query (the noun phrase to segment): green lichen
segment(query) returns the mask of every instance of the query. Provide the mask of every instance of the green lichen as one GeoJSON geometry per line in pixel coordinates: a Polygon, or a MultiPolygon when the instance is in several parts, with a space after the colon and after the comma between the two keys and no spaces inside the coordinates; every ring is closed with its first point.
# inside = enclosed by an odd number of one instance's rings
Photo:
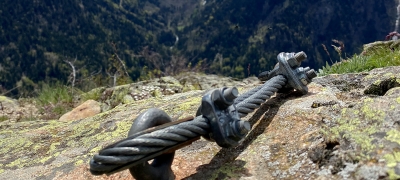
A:
{"type": "Polygon", "coordinates": [[[395,75],[393,73],[389,72],[390,73],[386,73],[382,76],[384,77],[388,77],[395,78],[395,75]]]}
{"type": "Polygon", "coordinates": [[[78,166],[85,163],[83,160],[79,160],[74,163],[76,167],[77,166],[78,166]]]}
{"type": "Polygon", "coordinates": [[[387,136],[384,138],[390,141],[394,142],[400,145],[400,131],[398,131],[394,129],[390,130],[388,133],[387,131],[387,136]]]}
{"type": "Polygon", "coordinates": [[[0,96],[0,102],[14,103],[15,103],[13,100],[5,96],[0,96]]]}
{"type": "Polygon", "coordinates": [[[199,107],[200,103],[201,105],[201,99],[203,98],[199,97],[195,97],[197,98],[191,98],[190,100],[178,105],[178,109],[181,111],[185,111],[193,109],[193,107],[199,107]]]}
{"type": "Polygon", "coordinates": [[[376,85],[377,86],[381,84],[383,82],[381,81],[383,80],[380,79],[376,80],[374,83],[373,81],[373,85],[376,85]]]}
{"type": "Polygon", "coordinates": [[[374,101],[372,98],[368,98],[364,100],[364,105],[361,109],[362,112],[365,117],[365,119],[369,121],[374,120],[382,122],[384,117],[385,117],[385,113],[381,110],[377,110],[377,109],[373,107],[374,101]]]}
{"type": "Polygon", "coordinates": [[[397,99],[396,97],[396,102],[400,104],[400,97],[398,97],[397,99]]]}
{"type": "Polygon", "coordinates": [[[154,97],[159,98],[163,96],[162,92],[160,90],[156,89],[155,90],[151,92],[151,95],[154,97]]]}
{"type": "Polygon", "coordinates": [[[53,154],[49,154],[49,156],[46,156],[39,160],[39,162],[43,164],[47,162],[51,159],[58,156],[59,154],[60,156],[60,152],[57,152],[53,154]]]}
{"type": "Polygon", "coordinates": [[[337,126],[330,128],[324,128],[320,131],[330,140],[334,140],[338,141],[340,139],[345,138],[354,142],[362,151],[359,157],[361,159],[368,159],[368,154],[377,146],[371,143],[374,139],[371,135],[377,132],[383,121],[385,116],[385,112],[374,107],[375,101],[371,98],[366,98],[357,106],[360,108],[352,108],[350,109],[346,108],[342,109],[341,116],[336,120],[337,126]]]}
{"type": "Polygon", "coordinates": [[[400,175],[396,174],[394,168],[399,162],[400,164],[400,152],[392,152],[394,153],[384,155],[384,159],[386,160],[386,166],[390,169],[387,171],[389,174],[389,179],[399,179],[400,177],[400,175]]]}
{"type": "MultiPolygon", "coordinates": [[[[389,175],[389,179],[399,179],[400,177],[400,175],[395,173],[394,167],[398,165],[400,162],[400,152],[392,152],[394,153],[384,155],[384,159],[386,160],[386,165],[389,169],[388,171],[389,175]]],[[[400,131],[396,130],[397,129],[393,129],[388,132],[387,131],[387,136],[384,138],[389,141],[394,142],[400,145],[400,131]]]]}

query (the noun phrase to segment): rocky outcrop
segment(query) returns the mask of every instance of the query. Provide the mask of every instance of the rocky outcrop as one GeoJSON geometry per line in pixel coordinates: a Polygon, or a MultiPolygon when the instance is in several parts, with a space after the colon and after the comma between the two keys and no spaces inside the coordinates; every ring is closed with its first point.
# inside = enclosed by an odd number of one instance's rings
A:
{"type": "Polygon", "coordinates": [[[91,117],[101,112],[101,107],[99,102],[92,100],[88,100],[86,101],[77,107],[63,115],[59,118],[59,121],[75,121],[77,120],[86,118],[91,117]]]}
{"type": "Polygon", "coordinates": [[[258,82],[257,78],[248,78],[244,81],[240,81],[236,79],[228,77],[223,77],[215,75],[209,75],[198,73],[186,72],[188,73],[182,73],[174,77],[170,76],[152,79],[153,80],[142,81],[130,84],[109,88],[102,87],[94,89],[87,93],[82,95],[87,99],[95,99],[103,103],[103,112],[112,108],[118,105],[131,103],[135,101],[151,98],[153,97],[158,98],[179,93],[197,90],[207,90],[218,87],[225,86],[236,86],[242,84],[258,82]]]}
{"type": "Polygon", "coordinates": [[[35,102],[31,102],[30,100],[26,99],[22,99],[18,100],[14,99],[4,96],[0,96],[0,122],[3,121],[7,121],[11,122],[28,120],[32,120],[36,118],[36,114],[38,113],[38,109],[35,106],[35,102]]]}
{"type": "Polygon", "coordinates": [[[363,50],[361,54],[363,55],[367,55],[372,54],[377,50],[382,49],[392,50],[399,49],[400,44],[400,40],[391,40],[387,41],[377,41],[372,43],[366,44],[363,46],[363,50]]]}
{"type": "MultiPolygon", "coordinates": [[[[237,148],[222,149],[214,143],[202,139],[177,151],[172,168],[178,179],[396,179],[400,178],[400,123],[399,119],[400,113],[400,67],[387,67],[373,70],[367,73],[335,75],[316,78],[309,86],[309,94],[302,96],[295,92],[287,94],[278,94],[264,104],[255,112],[247,117],[252,125],[252,130],[237,148]]],[[[103,147],[125,137],[135,117],[140,113],[151,107],[157,107],[166,111],[171,117],[180,118],[195,114],[205,90],[194,90],[186,92],[140,100],[120,105],[111,110],[92,117],[71,122],[47,121],[31,121],[12,123],[5,121],[0,123],[0,142],[3,146],[0,150],[0,179],[132,179],[127,170],[110,176],[92,176],[88,170],[88,160],[103,147]]],[[[243,83],[238,85],[240,92],[245,92],[257,85],[243,83]]]]}

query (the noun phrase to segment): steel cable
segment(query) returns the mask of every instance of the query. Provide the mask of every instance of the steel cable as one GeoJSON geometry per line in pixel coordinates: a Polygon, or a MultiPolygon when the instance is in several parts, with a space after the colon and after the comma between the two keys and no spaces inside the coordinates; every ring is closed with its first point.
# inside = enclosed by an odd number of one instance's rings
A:
{"type": "MultiPolygon", "coordinates": [[[[192,120],[184,122],[148,133],[133,137],[129,137],[118,143],[101,150],[98,155],[94,155],[90,162],[90,170],[92,174],[99,175],[108,173],[122,166],[131,164],[145,157],[150,154],[159,152],[167,148],[200,136],[207,135],[211,131],[208,120],[202,116],[198,116],[192,120]]],[[[285,85],[286,79],[284,76],[279,75],[279,76],[274,77],[262,85],[238,97],[236,101],[235,100],[236,107],[241,117],[246,115],[251,112],[272,95],[285,85]]]]}
{"type": "Polygon", "coordinates": [[[122,165],[134,162],[143,158],[148,154],[156,153],[166,148],[189,140],[193,138],[205,135],[211,131],[207,120],[200,115],[192,120],[184,122],[155,131],[132,138],[128,138],[118,143],[99,152],[99,154],[94,156],[90,163],[90,169],[92,173],[97,175],[107,173],[122,165]]]}
{"type": "Polygon", "coordinates": [[[257,87],[252,90],[241,95],[237,98],[235,100],[234,104],[235,104],[240,117],[245,117],[247,114],[252,112],[268,99],[281,88],[284,86],[287,80],[283,75],[277,75],[264,83],[262,86],[257,87]],[[257,91],[254,90],[257,89],[257,91]]]}

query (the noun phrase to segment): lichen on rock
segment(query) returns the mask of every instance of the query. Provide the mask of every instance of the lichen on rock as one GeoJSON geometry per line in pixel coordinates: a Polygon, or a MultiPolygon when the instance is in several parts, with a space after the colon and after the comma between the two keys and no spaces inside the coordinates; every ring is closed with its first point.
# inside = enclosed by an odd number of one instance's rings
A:
{"type": "MultiPolygon", "coordinates": [[[[315,78],[309,86],[309,94],[303,95],[293,92],[286,94],[278,94],[264,104],[252,114],[245,118],[252,124],[252,129],[236,148],[220,148],[214,143],[201,139],[177,151],[172,167],[177,179],[339,179],[395,179],[400,177],[400,124],[398,118],[400,114],[400,91],[394,82],[382,86],[382,82],[395,78],[397,83],[400,67],[387,67],[373,70],[369,72],[355,74],[333,75],[315,78]],[[376,87],[386,87],[377,94],[376,87]]],[[[186,92],[158,95],[132,101],[128,99],[123,103],[118,103],[115,107],[91,117],[70,122],[46,121],[0,122],[0,143],[4,148],[0,149],[0,179],[131,179],[129,172],[125,171],[109,176],[95,177],[88,172],[88,162],[91,157],[104,147],[126,136],[134,119],[142,112],[153,107],[162,109],[175,119],[195,114],[200,104],[201,97],[208,90],[194,90],[186,92]]],[[[247,81],[238,82],[233,81],[242,93],[258,85],[247,81]]],[[[110,98],[114,92],[104,90],[101,94],[108,94],[110,98]]],[[[209,88],[217,88],[218,85],[209,84],[209,88]]],[[[133,84],[125,87],[137,89],[133,84]]],[[[150,87],[150,82],[146,82],[146,87],[150,87]]]]}

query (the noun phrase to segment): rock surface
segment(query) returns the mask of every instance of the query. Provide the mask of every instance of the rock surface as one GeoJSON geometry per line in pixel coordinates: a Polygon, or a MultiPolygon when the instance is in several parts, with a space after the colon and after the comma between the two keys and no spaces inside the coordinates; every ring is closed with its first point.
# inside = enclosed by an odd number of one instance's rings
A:
{"type": "Polygon", "coordinates": [[[94,89],[83,95],[88,99],[96,99],[103,103],[103,110],[106,111],[118,105],[131,103],[135,101],[141,100],[153,97],[159,98],[173,94],[197,90],[207,90],[218,87],[227,86],[231,87],[246,83],[258,82],[257,78],[247,78],[244,82],[233,79],[235,78],[216,76],[218,75],[209,75],[198,73],[186,72],[188,73],[183,73],[175,77],[168,76],[154,79],[120,86],[109,88],[105,88],[103,87],[94,89]]]}
{"type": "Polygon", "coordinates": [[[35,118],[34,116],[38,113],[38,109],[35,107],[35,103],[33,102],[26,102],[29,100],[24,99],[18,100],[20,101],[4,96],[0,96],[0,122],[3,121],[10,121],[12,122],[24,120],[31,120],[35,118]]]}
{"type": "Polygon", "coordinates": [[[390,40],[388,41],[378,41],[371,43],[370,43],[363,45],[363,50],[361,54],[363,55],[367,55],[371,53],[373,53],[373,51],[380,48],[385,49],[398,49],[400,45],[400,40],[390,40]]]}
{"type": "MultiPolygon", "coordinates": [[[[202,139],[177,151],[172,167],[177,179],[351,179],[400,179],[400,92],[400,67],[387,67],[373,70],[367,73],[357,74],[332,75],[316,78],[309,86],[309,94],[302,96],[295,92],[287,94],[279,94],[268,101],[252,114],[246,117],[252,124],[252,130],[238,147],[226,149],[220,148],[214,143],[202,139]]],[[[5,121],[0,123],[0,179],[132,179],[127,170],[110,176],[92,176],[88,170],[88,160],[103,147],[125,137],[134,118],[140,113],[151,107],[157,107],[166,111],[171,117],[180,118],[195,114],[205,90],[195,90],[186,92],[150,98],[123,104],[92,117],[71,122],[49,121],[28,121],[13,123],[5,121]]],[[[245,92],[257,85],[243,83],[238,85],[240,92],[245,92]]]]}
{"type": "Polygon", "coordinates": [[[74,121],[86,118],[91,117],[101,112],[101,108],[100,103],[94,100],[88,100],[86,101],[77,107],[63,115],[59,118],[59,121],[74,121]]]}

